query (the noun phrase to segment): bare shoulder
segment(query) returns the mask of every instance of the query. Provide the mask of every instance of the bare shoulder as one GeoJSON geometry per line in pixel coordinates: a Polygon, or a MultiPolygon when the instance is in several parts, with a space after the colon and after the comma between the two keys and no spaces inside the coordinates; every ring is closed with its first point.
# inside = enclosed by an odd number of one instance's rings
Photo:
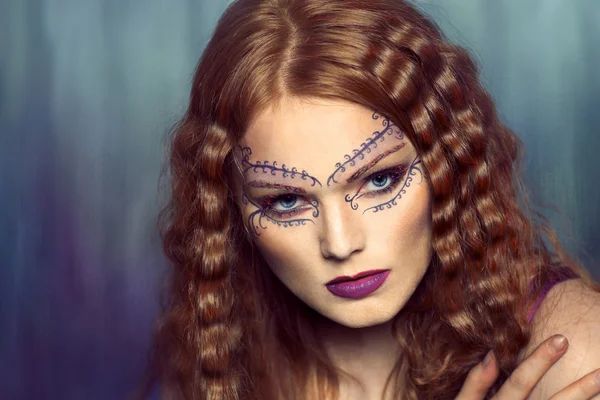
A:
{"type": "Polygon", "coordinates": [[[530,342],[520,355],[519,361],[525,358],[541,343],[554,334],[562,334],[569,340],[569,346],[567,352],[545,375],[539,382],[529,398],[533,400],[548,398],[585,375],[600,367],[600,294],[587,286],[579,279],[573,279],[558,284],[552,288],[538,310],[532,322],[532,337],[530,342]]]}

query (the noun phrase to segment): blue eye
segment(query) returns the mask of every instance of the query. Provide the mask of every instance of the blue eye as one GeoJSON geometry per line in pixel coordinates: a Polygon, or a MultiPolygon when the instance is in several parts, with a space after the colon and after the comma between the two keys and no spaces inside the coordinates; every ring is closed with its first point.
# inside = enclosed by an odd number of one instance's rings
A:
{"type": "Polygon", "coordinates": [[[383,174],[379,174],[371,178],[371,183],[372,181],[374,185],[380,188],[385,186],[388,182],[389,178],[388,175],[383,174]]]}
{"type": "Polygon", "coordinates": [[[398,183],[401,180],[402,176],[395,171],[386,171],[384,172],[380,172],[372,176],[365,181],[365,183],[361,189],[367,192],[378,193],[384,191],[398,183]]]}
{"type": "Polygon", "coordinates": [[[302,200],[300,196],[293,194],[283,194],[285,195],[271,196],[267,196],[261,200],[260,205],[264,212],[272,215],[278,218],[286,218],[307,210],[310,205],[310,201],[302,200]]]}
{"type": "Polygon", "coordinates": [[[278,201],[281,206],[286,209],[293,208],[293,207],[297,202],[297,196],[293,195],[284,195],[279,198],[278,201]]]}
{"type": "Polygon", "coordinates": [[[353,198],[353,200],[363,197],[373,197],[380,194],[384,194],[394,189],[403,179],[407,170],[404,165],[399,165],[389,169],[377,172],[369,176],[364,182],[357,193],[353,198]]]}

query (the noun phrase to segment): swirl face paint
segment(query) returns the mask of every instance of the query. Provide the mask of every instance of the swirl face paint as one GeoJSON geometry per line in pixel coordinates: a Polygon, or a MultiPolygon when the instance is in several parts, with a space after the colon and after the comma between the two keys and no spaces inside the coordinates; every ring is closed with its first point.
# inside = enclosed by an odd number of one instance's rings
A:
{"type": "MultiPolygon", "coordinates": [[[[326,182],[328,186],[339,183],[336,179],[336,175],[341,175],[349,169],[356,166],[357,162],[365,159],[365,157],[386,140],[401,142],[392,148],[379,154],[362,166],[347,179],[345,183],[351,183],[364,174],[389,155],[401,150],[407,143],[404,134],[401,129],[387,118],[375,112],[372,116],[373,120],[382,120],[383,129],[376,131],[357,148],[352,151],[352,156],[347,153],[344,157],[345,161],[335,163],[336,169],[326,182]]],[[[372,174],[368,179],[372,180],[375,185],[381,187],[374,193],[379,194],[390,193],[402,183],[399,191],[388,201],[366,208],[363,212],[369,211],[377,212],[395,206],[400,198],[404,195],[416,176],[423,178],[421,167],[421,160],[415,157],[408,166],[400,165],[372,174]],[[379,184],[374,181],[378,180],[379,184]]],[[[364,193],[362,189],[364,184],[353,194],[346,194],[345,199],[353,210],[357,210],[359,206],[357,200],[364,196],[373,197],[373,192],[364,193]]]]}
{"type": "MultiPolygon", "coordinates": [[[[370,210],[374,212],[380,211],[386,208],[388,209],[393,206],[397,205],[397,200],[403,197],[402,196],[406,194],[406,188],[410,187],[410,186],[413,181],[414,177],[420,177],[421,179],[418,183],[422,183],[421,182],[423,175],[421,168],[422,163],[420,159],[415,158],[411,163],[407,170],[406,168],[402,167],[402,174],[405,178],[403,183],[400,189],[391,200],[381,204],[367,208],[363,212],[363,214],[370,210]]],[[[400,182],[402,178],[398,178],[395,182],[400,182]]],[[[351,199],[354,200],[354,197],[351,199]]],[[[348,201],[348,198],[345,199],[348,201]]]]}
{"type": "MultiPolygon", "coordinates": [[[[265,196],[257,201],[251,200],[244,189],[242,195],[242,201],[243,205],[250,203],[258,209],[248,216],[248,224],[252,229],[255,236],[260,236],[259,228],[266,229],[265,220],[281,227],[299,226],[313,221],[308,218],[291,218],[296,215],[311,208],[313,219],[319,216],[318,201],[314,200],[310,202],[302,208],[290,210],[295,204],[296,194],[306,193],[305,189],[289,184],[280,184],[259,179],[247,182],[247,187],[277,189],[293,193],[277,196],[265,196]],[[277,203],[281,204],[284,209],[276,208],[277,203]]],[[[246,178],[250,170],[255,174],[262,174],[274,177],[279,176],[293,181],[298,179],[309,182],[311,186],[322,186],[320,182],[303,170],[299,172],[295,167],[288,169],[284,163],[279,167],[277,162],[262,161],[250,162],[252,151],[249,147],[238,146],[237,150],[241,155],[242,174],[246,178]]]]}
{"type": "Polygon", "coordinates": [[[251,168],[256,173],[260,172],[264,174],[269,174],[276,177],[279,173],[284,178],[294,179],[298,178],[311,183],[311,187],[316,185],[322,186],[320,182],[315,178],[311,176],[304,170],[298,172],[297,168],[295,167],[288,169],[284,163],[281,167],[277,166],[278,162],[276,161],[272,162],[266,161],[257,161],[253,163],[248,160],[253,151],[248,147],[241,148],[239,145],[238,148],[241,151],[243,172],[245,176],[251,168]]]}
{"type": "Polygon", "coordinates": [[[343,173],[349,168],[356,166],[357,161],[364,160],[365,156],[387,139],[404,140],[404,134],[399,128],[399,127],[390,122],[388,118],[384,117],[377,113],[373,113],[372,118],[374,120],[382,119],[383,129],[373,132],[372,137],[367,138],[358,148],[353,150],[351,155],[348,154],[344,155],[345,162],[337,162],[335,165],[336,169],[329,177],[327,180],[327,186],[337,183],[339,183],[336,179],[336,175],[343,173]]]}

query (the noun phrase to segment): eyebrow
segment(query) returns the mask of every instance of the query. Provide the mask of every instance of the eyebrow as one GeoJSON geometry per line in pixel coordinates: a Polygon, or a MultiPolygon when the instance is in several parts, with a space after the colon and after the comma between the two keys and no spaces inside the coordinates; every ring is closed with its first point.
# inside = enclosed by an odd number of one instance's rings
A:
{"type": "Polygon", "coordinates": [[[401,143],[401,144],[390,149],[381,154],[380,154],[367,164],[362,167],[349,177],[347,178],[346,183],[351,183],[359,178],[365,174],[366,172],[375,167],[376,164],[390,155],[397,152],[402,149],[405,145],[405,143],[401,143]]]}
{"type": "Polygon", "coordinates": [[[254,180],[247,183],[248,186],[256,188],[260,188],[279,189],[291,192],[298,193],[306,193],[306,190],[302,188],[294,186],[276,183],[269,182],[262,180],[254,180]]]}

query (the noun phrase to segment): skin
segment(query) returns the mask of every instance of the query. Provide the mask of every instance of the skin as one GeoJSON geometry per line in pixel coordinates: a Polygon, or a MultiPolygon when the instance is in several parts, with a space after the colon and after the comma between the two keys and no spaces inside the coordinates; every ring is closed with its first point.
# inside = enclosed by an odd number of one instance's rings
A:
{"type": "Polygon", "coordinates": [[[396,345],[390,331],[390,321],[404,306],[425,274],[431,258],[431,193],[421,170],[417,152],[398,127],[394,127],[384,116],[374,115],[373,111],[350,103],[326,100],[286,98],[276,107],[270,107],[257,116],[247,130],[239,150],[240,180],[237,191],[242,213],[255,243],[274,273],[295,295],[326,318],[320,332],[328,352],[335,364],[354,378],[342,382],[342,398],[381,398],[383,387],[397,357],[397,352],[391,351],[396,345]],[[358,300],[334,296],[324,284],[340,275],[350,275],[373,269],[388,269],[392,272],[377,291],[358,300]],[[279,211],[302,210],[291,215],[268,213],[267,206],[279,211]],[[381,170],[388,170],[387,175],[377,174],[381,170]],[[385,193],[375,191],[392,187],[385,193]]]}

